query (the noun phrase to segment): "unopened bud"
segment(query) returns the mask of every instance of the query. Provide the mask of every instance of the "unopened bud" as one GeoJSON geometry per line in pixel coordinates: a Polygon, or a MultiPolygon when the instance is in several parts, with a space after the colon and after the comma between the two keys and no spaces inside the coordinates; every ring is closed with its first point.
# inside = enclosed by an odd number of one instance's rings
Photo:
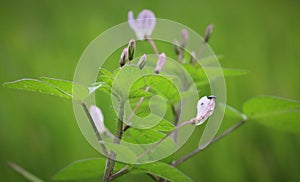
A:
{"type": "Polygon", "coordinates": [[[134,39],[132,39],[129,41],[128,48],[128,58],[130,62],[134,57],[134,55],[136,47],[136,43],[134,39]]]}
{"type": "Polygon", "coordinates": [[[96,125],[97,131],[101,134],[106,133],[107,131],[107,130],[104,124],[104,120],[103,115],[101,111],[97,106],[93,105],[92,105],[89,110],[91,116],[93,120],[95,127],[96,125]]]}
{"type": "Polygon", "coordinates": [[[208,26],[206,29],[204,37],[203,43],[207,43],[209,40],[213,30],[213,25],[211,24],[209,25],[208,26]]]}
{"type": "Polygon", "coordinates": [[[147,57],[145,53],[143,56],[141,56],[138,62],[139,69],[142,70],[144,67],[146,63],[147,59],[147,57]]]}
{"type": "Polygon", "coordinates": [[[193,64],[196,62],[197,62],[196,54],[193,50],[190,55],[191,56],[190,59],[190,63],[193,64]]]}
{"type": "Polygon", "coordinates": [[[188,40],[189,35],[187,30],[185,29],[184,28],[181,32],[182,38],[181,46],[183,49],[186,45],[188,40]]]}
{"type": "Polygon", "coordinates": [[[164,66],[166,61],[166,57],[165,53],[163,53],[159,55],[158,61],[155,68],[154,72],[157,74],[159,74],[159,73],[162,69],[164,66]]]}
{"type": "Polygon", "coordinates": [[[174,47],[176,55],[182,54],[181,53],[181,48],[178,41],[176,40],[174,40],[174,47]]]}
{"type": "Polygon", "coordinates": [[[126,48],[128,47],[124,48],[120,58],[120,62],[118,63],[120,63],[120,67],[123,67],[125,65],[126,61],[128,58],[128,48],[126,48]]]}

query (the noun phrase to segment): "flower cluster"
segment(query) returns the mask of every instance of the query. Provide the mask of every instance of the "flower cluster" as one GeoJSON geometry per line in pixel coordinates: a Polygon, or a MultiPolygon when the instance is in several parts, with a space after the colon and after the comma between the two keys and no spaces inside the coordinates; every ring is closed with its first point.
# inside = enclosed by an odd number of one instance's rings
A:
{"type": "MultiPolygon", "coordinates": [[[[156,18],[153,12],[149,10],[142,10],[138,16],[135,20],[132,10],[128,14],[128,21],[129,25],[134,31],[138,39],[143,40],[150,40],[154,28],[156,23],[156,18]]],[[[204,96],[198,101],[196,109],[197,109],[197,116],[191,119],[192,123],[197,126],[202,124],[213,114],[215,106],[215,96],[204,96]]],[[[90,114],[99,133],[102,134],[108,134],[109,132],[106,128],[104,124],[104,119],[103,115],[101,111],[98,107],[94,105],[90,107],[90,114]]],[[[133,38],[128,42],[128,46],[124,48],[121,54],[119,63],[121,68],[126,65],[127,60],[129,63],[133,60],[136,47],[136,42],[133,38]]],[[[183,29],[181,33],[182,39],[180,43],[176,40],[175,47],[175,51],[178,56],[179,60],[182,60],[182,56],[183,52],[188,40],[189,35],[187,30],[183,29]]],[[[165,53],[157,54],[158,56],[158,60],[154,72],[155,74],[159,74],[162,70],[166,62],[166,58],[167,58],[165,53]]],[[[147,57],[145,53],[139,59],[137,66],[141,69],[143,69],[147,61],[147,57]]],[[[205,33],[204,42],[205,44],[208,40],[212,31],[212,25],[209,25],[205,33]]],[[[194,59],[190,62],[195,62],[197,58],[196,57],[195,52],[192,52],[191,59],[194,59]]],[[[152,44],[153,48],[157,50],[156,46],[152,44]]]]}

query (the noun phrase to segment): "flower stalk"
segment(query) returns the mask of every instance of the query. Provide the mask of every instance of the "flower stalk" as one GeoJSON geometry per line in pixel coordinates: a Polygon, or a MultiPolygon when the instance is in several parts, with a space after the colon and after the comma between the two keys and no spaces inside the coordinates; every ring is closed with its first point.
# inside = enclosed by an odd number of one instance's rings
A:
{"type": "MultiPolygon", "coordinates": [[[[124,110],[124,102],[122,101],[121,100],[119,108],[118,119],[117,126],[115,134],[114,143],[115,143],[119,144],[123,134],[123,128],[124,110]]],[[[108,157],[107,159],[106,166],[104,174],[102,181],[105,182],[107,182],[111,180],[111,176],[112,176],[115,164],[116,154],[114,151],[110,151],[109,159],[108,157]]]]}

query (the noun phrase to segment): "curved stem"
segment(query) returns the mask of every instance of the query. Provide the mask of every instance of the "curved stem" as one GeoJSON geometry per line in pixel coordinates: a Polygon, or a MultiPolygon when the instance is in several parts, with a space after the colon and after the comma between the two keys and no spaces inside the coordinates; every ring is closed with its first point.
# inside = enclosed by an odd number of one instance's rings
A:
{"type": "Polygon", "coordinates": [[[141,159],[143,157],[157,146],[161,143],[167,138],[181,127],[185,125],[194,123],[194,120],[188,120],[190,121],[186,121],[179,124],[174,128],[176,129],[174,129],[167,134],[160,140],[154,144],[139,156],[137,159],[141,159]]]}
{"type": "Polygon", "coordinates": [[[149,42],[154,52],[157,56],[159,56],[159,52],[154,41],[153,40],[150,36],[147,36],[145,39],[149,42]]]}
{"type": "MultiPolygon", "coordinates": [[[[83,103],[81,104],[90,122],[90,124],[91,124],[96,135],[99,142],[102,141],[102,138],[98,130],[97,129],[97,128],[93,119],[91,116],[89,111],[87,107],[85,102],[81,102],[83,103]]],[[[106,156],[107,154],[108,156],[107,150],[104,144],[100,143],[100,145],[102,149],[106,156]]]]}
{"type": "Polygon", "coordinates": [[[246,119],[243,119],[243,120],[239,122],[230,128],[225,131],[221,134],[215,137],[208,145],[203,148],[198,148],[184,156],[176,161],[172,163],[172,167],[173,165],[174,167],[182,163],[190,158],[201,151],[207,148],[207,147],[221,139],[231,133],[242,125],[246,122],[246,119]]]}

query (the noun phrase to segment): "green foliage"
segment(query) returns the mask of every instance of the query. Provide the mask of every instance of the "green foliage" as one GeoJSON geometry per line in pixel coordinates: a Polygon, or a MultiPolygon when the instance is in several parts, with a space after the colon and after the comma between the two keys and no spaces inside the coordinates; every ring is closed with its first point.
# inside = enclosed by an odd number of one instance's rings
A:
{"type": "MultiPolygon", "coordinates": [[[[98,177],[102,175],[103,175],[105,167],[106,162],[106,158],[92,158],[90,159],[85,159],[76,161],[70,164],[58,172],[53,178],[55,180],[76,180],[88,178],[98,177]]],[[[115,165],[115,169],[116,171],[121,169],[121,168],[125,166],[124,164],[116,162],[115,165]]]]}
{"type": "Polygon", "coordinates": [[[152,163],[139,165],[135,165],[132,169],[133,172],[138,172],[149,173],[162,178],[166,179],[170,181],[177,182],[188,182],[192,181],[191,179],[179,170],[178,169],[173,167],[168,164],[161,162],[156,162],[152,163]]]}
{"type": "Polygon", "coordinates": [[[259,96],[250,99],[244,104],[243,109],[244,113],[248,116],[250,120],[256,121],[267,126],[283,130],[288,131],[300,132],[300,124],[299,120],[300,116],[300,101],[291,100],[283,98],[271,96],[259,96]]]}
{"type": "Polygon", "coordinates": [[[221,127],[220,128],[218,132],[219,133],[221,133],[240,121],[245,120],[247,119],[246,115],[242,113],[233,107],[229,105],[225,105],[224,103],[221,103],[217,106],[221,107],[225,107],[225,111],[224,116],[221,127]]]}
{"type": "Polygon", "coordinates": [[[220,68],[218,67],[208,66],[201,68],[199,65],[183,64],[184,67],[189,74],[192,78],[198,89],[203,89],[203,86],[205,86],[209,84],[209,81],[213,81],[213,80],[218,78],[222,76],[226,77],[239,76],[247,74],[250,71],[240,69],[220,68]],[[210,77],[210,80],[207,79],[207,77],[206,73],[209,73],[210,77]],[[221,70],[223,73],[223,75],[219,74],[220,72],[221,70]]]}
{"type": "Polygon", "coordinates": [[[52,78],[44,77],[42,77],[39,79],[26,78],[10,82],[7,82],[3,84],[5,87],[23,90],[42,93],[45,94],[62,97],[68,99],[82,99],[89,95],[89,89],[81,85],[73,83],[73,82],[65,80],[52,78]],[[76,94],[75,96],[73,93],[73,88],[76,94]]]}

